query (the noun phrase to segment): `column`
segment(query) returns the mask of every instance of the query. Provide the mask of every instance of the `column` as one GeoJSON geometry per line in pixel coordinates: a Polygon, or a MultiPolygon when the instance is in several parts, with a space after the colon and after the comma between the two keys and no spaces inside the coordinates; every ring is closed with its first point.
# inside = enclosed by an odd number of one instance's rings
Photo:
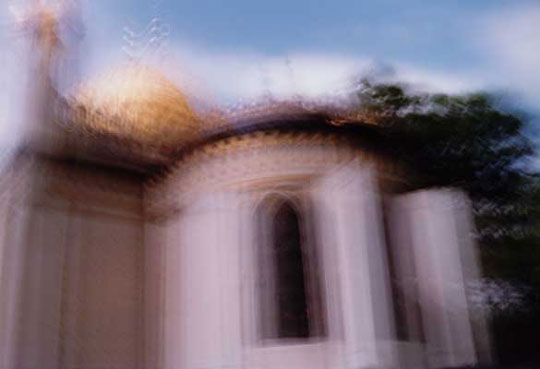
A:
{"type": "Polygon", "coordinates": [[[241,366],[240,297],[239,239],[240,229],[238,203],[235,193],[222,193],[210,194],[194,199],[192,203],[181,211],[179,218],[168,227],[165,260],[166,267],[165,276],[164,367],[168,369],[185,368],[196,368],[201,369],[222,367],[233,368],[241,366]]]}
{"type": "Polygon", "coordinates": [[[447,367],[473,365],[478,363],[477,353],[472,323],[467,301],[466,288],[467,282],[479,275],[474,246],[471,240],[470,206],[464,193],[448,190],[425,190],[401,196],[395,200],[392,208],[394,218],[400,226],[408,229],[408,236],[401,241],[410,245],[416,277],[423,327],[426,343],[427,362],[430,367],[447,367]]]}
{"type": "MultiPolygon", "coordinates": [[[[332,320],[331,324],[342,324],[344,345],[345,367],[349,368],[389,366],[395,364],[395,354],[392,344],[394,332],[387,264],[378,191],[375,180],[375,170],[366,164],[357,164],[344,167],[326,176],[314,191],[316,199],[316,211],[324,249],[334,251],[337,269],[333,274],[337,276],[338,291],[330,292],[334,299],[339,295],[341,309],[336,309],[336,302],[330,301],[332,320]],[[336,310],[340,310],[342,323],[337,318],[336,310]]],[[[325,266],[325,270],[332,270],[332,266],[325,266]]],[[[339,329],[330,327],[331,332],[339,329]]],[[[328,285],[327,290],[335,287],[328,285]]]]}

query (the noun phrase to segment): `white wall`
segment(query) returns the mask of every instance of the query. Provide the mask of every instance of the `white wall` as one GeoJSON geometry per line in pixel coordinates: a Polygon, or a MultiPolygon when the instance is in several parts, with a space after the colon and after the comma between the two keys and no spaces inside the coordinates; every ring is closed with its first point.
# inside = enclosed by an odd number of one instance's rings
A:
{"type": "MultiPolygon", "coordinates": [[[[39,368],[94,368],[98,367],[135,368],[140,367],[143,357],[143,243],[140,184],[135,180],[90,168],[70,166],[38,161],[20,169],[27,174],[27,187],[22,190],[17,185],[8,197],[9,207],[0,219],[6,230],[0,236],[3,252],[0,286],[0,369],[39,368]]],[[[22,173],[15,173],[13,179],[22,173]]]]}
{"type": "Polygon", "coordinates": [[[471,365],[479,363],[479,354],[489,361],[487,331],[482,317],[476,317],[476,324],[472,319],[468,305],[466,290],[467,282],[480,275],[475,253],[475,246],[472,240],[470,205],[463,193],[449,190],[425,190],[397,197],[392,202],[391,212],[395,229],[407,230],[395,247],[403,246],[409,250],[410,263],[408,267],[404,266],[402,274],[414,270],[416,284],[421,311],[428,366],[433,368],[471,365]],[[475,333],[480,340],[475,341],[475,333]]]}
{"type": "MultiPolygon", "coordinates": [[[[189,202],[164,225],[166,244],[164,254],[164,368],[196,368],[200,369],[222,367],[239,368],[244,367],[266,369],[276,368],[293,369],[305,367],[325,369],[393,366],[397,363],[386,256],[383,239],[379,197],[374,170],[365,164],[357,162],[317,176],[318,180],[296,184],[302,195],[312,200],[314,213],[309,215],[315,221],[314,238],[318,244],[323,268],[321,272],[324,308],[326,312],[327,336],[304,340],[278,340],[263,343],[257,333],[258,316],[257,305],[255,249],[257,244],[255,209],[262,197],[280,190],[260,189],[253,191],[230,191],[220,190],[191,197],[189,202]]],[[[279,177],[274,175],[272,183],[279,183],[279,177]]]]}
{"type": "MultiPolygon", "coordinates": [[[[464,216],[468,212],[445,207],[448,191],[434,191],[399,196],[391,202],[388,226],[392,241],[395,270],[400,282],[414,280],[406,290],[406,323],[411,333],[408,341],[397,341],[388,258],[377,169],[368,159],[332,149],[291,143],[289,146],[266,148],[247,153],[223,154],[187,167],[187,172],[174,174],[164,185],[165,193],[157,193],[154,209],[170,215],[167,221],[153,229],[164,246],[153,251],[153,260],[162,260],[163,274],[155,273],[152,280],[163,280],[162,322],[145,337],[155,337],[155,362],[162,362],[164,368],[208,369],[217,368],[295,369],[305,367],[321,369],[392,367],[412,369],[476,363],[478,346],[472,334],[476,329],[469,319],[465,295],[465,281],[477,272],[474,253],[468,253],[470,219],[464,216]],[[258,332],[258,305],[256,249],[258,244],[255,210],[262,198],[275,193],[309,199],[313,206],[309,218],[315,222],[314,239],[317,244],[322,266],[323,307],[326,312],[327,336],[298,340],[262,340],[258,332]],[[420,317],[415,310],[418,304],[422,313],[420,317]],[[298,160],[290,160],[291,155],[297,155],[298,160]]],[[[155,261],[146,270],[159,270],[155,261]]]]}

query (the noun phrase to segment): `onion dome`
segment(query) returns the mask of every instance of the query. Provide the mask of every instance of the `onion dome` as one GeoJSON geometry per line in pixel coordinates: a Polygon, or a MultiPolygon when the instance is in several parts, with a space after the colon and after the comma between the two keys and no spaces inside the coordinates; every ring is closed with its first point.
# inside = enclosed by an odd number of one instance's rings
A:
{"type": "Polygon", "coordinates": [[[74,98],[74,107],[76,111],[75,124],[88,133],[109,136],[146,145],[157,147],[174,147],[181,146],[197,139],[200,133],[200,120],[189,105],[187,98],[182,91],[159,72],[149,67],[135,64],[129,64],[121,68],[110,71],[80,88],[74,98]]]}

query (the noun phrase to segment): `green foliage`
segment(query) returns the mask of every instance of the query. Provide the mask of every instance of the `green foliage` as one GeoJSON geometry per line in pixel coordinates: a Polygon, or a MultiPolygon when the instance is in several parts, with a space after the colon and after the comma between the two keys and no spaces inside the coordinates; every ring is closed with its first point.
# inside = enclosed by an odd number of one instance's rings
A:
{"type": "MultiPolygon", "coordinates": [[[[487,94],[448,95],[409,92],[404,86],[394,84],[376,84],[362,80],[357,91],[361,112],[375,118],[382,127],[395,157],[402,161],[410,173],[415,174],[412,189],[449,186],[458,187],[467,192],[472,201],[484,271],[488,277],[504,279],[527,289],[528,315],[495,317],[494,328],[502,330],[497,334],[499,353],[503,359],[516,356],[515,346],[526,347],[525,343],[535,339],[540,328],[540,319],[531,320],[528,316],[537,316],[540,311],[540,177],[538,173],[528,169],[534,153],[533,146],[524,134],[525,119],[523,115],[509,113],[497,107],[497,99],[487,94]],[[505,326],[517,322],[526,327],[530,322],[531,330],[522,334],[524,342],[520,343],[508,337],[505,326]]],[[[523,359],[534,357],[538,360],[537,353],[532,352],[518,354],[523,359]]]]}
{"type": "Polygon", "coordinates": [[[384,127],[395,156],[405,163],[415,175],[412,187],[419,188],[446,186],[459,187],[466,191],[472,199],[480,234],[484,238],[498,238],[505,236],[521,237],[533,229],[532,225],[527,224],[531,214],[539,215],[540,208],[531,205],[540,198],[540,188],[537,174],[524,169],[533,152],[532,143],[523,135],[524,119],[498,109],[493,98],[486,94],[455,95],[410,93],[402,85],[372,84],[364,80],[358,89],[361,111],[377,118],[378,123],[384,127]]]}

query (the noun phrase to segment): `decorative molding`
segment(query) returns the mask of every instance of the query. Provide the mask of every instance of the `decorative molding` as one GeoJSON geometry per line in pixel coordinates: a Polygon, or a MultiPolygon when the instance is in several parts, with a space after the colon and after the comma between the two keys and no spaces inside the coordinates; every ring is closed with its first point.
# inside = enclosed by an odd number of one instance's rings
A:
{"type": "Polygon", "coordinates": [[[281,186],[285,183],[299,183],[305,187],[325,173],[343,165],[352,163],[356,165],[373,164],[382,172],[389,172],[394,169],[378,156],[352,144],[343,136],[336,134],[324,135],[320,133],[261,131],[235,136],[202,146],[185,156],[165,173],[148,181],[145,186],[145,207],[149,218],[160,218],[176,212],[196,197],[212,191],[263,191],[281,186]]]}

